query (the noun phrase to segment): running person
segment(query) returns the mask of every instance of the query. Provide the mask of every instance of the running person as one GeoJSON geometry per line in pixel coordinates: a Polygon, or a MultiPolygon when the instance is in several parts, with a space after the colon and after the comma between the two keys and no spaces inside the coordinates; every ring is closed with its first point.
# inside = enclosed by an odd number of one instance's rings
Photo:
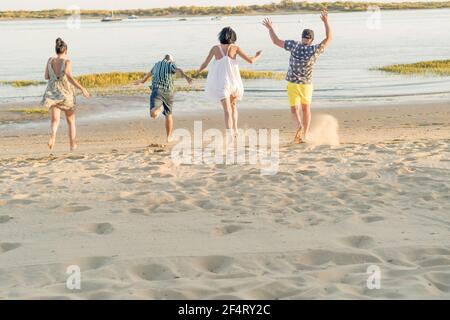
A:
{"type": "Polygon", "coordinates": [[[205,88],[207,95],[213,100],[221,103],[224,111],[226,129],[234,131],[232,137],[236,136],[238,132],[238,117],[237,102],[243,98],[244,92],[244,88],[240,73],[239,64],[237,60],[238,56],[248,63],[253,64],[261,58],[262,51],[256,52],[255,56],[248,56],[241,47],[235,44],[237,40],[236,32],[230,27],[224,27],[218,35],[219,44],[212,47],[209,52],[207,57],[200,67],[198,73],[204,72],[214,57],[214,63],[209,70],[205,88]]]}
{"type": "Polygon", "coordinates": [[[182,75],[190,85],[193,81],[192,78],[185,74],[184,71],[176,66],[171,55],[166,55],[164,59],[156,63],[149,73],[141,80],[135,82],[136,85],[143,84],[152,77],[152,92],[150,96],[150,114],[152,118],[156,119],[159,115],[162,112],[166,119],[165,127],[166,125],[167,143],[173,142],[173,118],[172,114],[174,94],[174,76],[178,73],[182,75]]]}
{"type": "Polygon", "coordinates": [[[272,42],[277,46],[286,50],[291,53],[289,64],[289,69],[286,78],[288,82],[287,88],[292,117],[295,125],[296,133],[294,140],[295,143],[300,143],[307,138],[311,120],[311,113],[310,109],[312,100],[313,86],[312,79],[313,67],[319,57],[329,45],[332,40],[332,30],[328,18],[328,13],[325,9],[321,14],[321,19],[324,23],[326,32],[326,38],[318,44],[312,45],[314,38],[314,30],[306,29],[302,31],[302,41],[286,40],[286,41],[279,39],[274,30],[272,21],[268,18],[264,19],[263,24],[269,31],[272,42]],[[303,123],[300,114],[299,108],[302,107],[303,115],[303,123]]]}

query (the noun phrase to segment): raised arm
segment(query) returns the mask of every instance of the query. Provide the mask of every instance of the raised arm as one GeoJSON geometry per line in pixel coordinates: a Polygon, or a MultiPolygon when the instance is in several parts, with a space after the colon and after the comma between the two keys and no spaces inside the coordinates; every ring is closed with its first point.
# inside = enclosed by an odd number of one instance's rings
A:
{"type": "Polygon", "coordinates": [[[198,73],[200,73],[204,71],[208,66],[214,56],[214,51],[215,47],[213,47],[210,51],[207,57],[200,67],[198,71],[198,73]]]}
{"type": "Polygon", "coordinates": [[[280,39],[279,38],[275,32],[273,27],[273,23],[270,18],[266,18],[263,20],[263,24],[269,31],[270,36],[273,43],[277,46],[284,49],[285,43],[285,41],[280,39]]]}
{"type": "Polygon", "coordinates": [[[89,92],[73,77],[72,70],[72,63],[69,59],[66,63],[65,73],[69,82],[77,88],[82,91],[83,95],[87,98],[88,98],[91,96],[89,92]]]}
{"type": "Polygon", "coordinates": [[[262,52],[261,50],[257,52],[256,52],[255,56],[248,56],[239,46],[237,49],[237,54],[243,59],[247,62],[251,64],[256,63],[254,62],[258,61],[262,54],[262,52]]]}
{"type": "Polygon", "coordinates": [[[143,84],[149,80],[151,77],[152,79],[153,73],[153,67],[152,70],[148,73],[146,74],[142,80],[139,80],[133,83],[136,85],[143,84]]]}
{"type": "Polygon", "coordinates": [[[186,81],[190,84],[192,84],[193,80],[193,79],[184,72],[181,68],[177,68],[176,70],[177,74],[179,74],[183,77],[184,77],[186,81]]]}
{"type": "Polygon", "coordinates": [[[322,42],[324,49],[327,47],[328,47],[332,40],[333,36],[333,32],[328,19],[328,14],[327,10],[323,10],[321,14],[321,19],[324,23],[326,32],[326,37],[322,42]]]}

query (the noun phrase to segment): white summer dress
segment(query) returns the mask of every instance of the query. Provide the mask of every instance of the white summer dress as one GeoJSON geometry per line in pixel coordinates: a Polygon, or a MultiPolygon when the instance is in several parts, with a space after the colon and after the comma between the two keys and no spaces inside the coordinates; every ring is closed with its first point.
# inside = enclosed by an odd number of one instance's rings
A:
{"type": "Polygon", "coordinates": [[[222,54],[222,58],[214,60],[216,61],[209,70],[205,90],[206,94],[214,101],[220,101],[231,96],[235,96],[237,100],[241,100],[244,93],[244,89],[240,73],[238,62],[234,59],[228,56],[230,46],[228,47],[226,55],[220,45],[219,48],[222,54]]]}

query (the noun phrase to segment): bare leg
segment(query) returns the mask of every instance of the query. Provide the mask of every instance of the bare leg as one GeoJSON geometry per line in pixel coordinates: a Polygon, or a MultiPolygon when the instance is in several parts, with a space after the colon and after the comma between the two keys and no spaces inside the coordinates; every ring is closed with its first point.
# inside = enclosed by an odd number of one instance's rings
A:
{"type": "Polygon", "coordinates": [[[302,126],[301,116],[300,115],[299,110],[299,106],[291,106],[291,114],[295,130],[302,126]]]}
{"type": "Polygon", "coordinates": [[[166,124],[165,122],[166,127],[167,139],[167,143],[169,143],[173,141],[172,132],[173,134],[173,118],[172,114],[166,116],[166,124]]]}
{"type": "Polygon", "coordinates": [[[231,109],[232,119],[234,134],[236,136],[238,132],[238,125],[237,127],[238,119],[237,100],[237,98],[233,96],[232,95],[230,99],[231,109]]]}
{"type": "Polygon", "coordinates": [[[61,110],[60,109],[56,107],[52,107],[50,110],[51,114],[51,134],[48,144],[48,146],[51,151],[54,147],[56,140],[56,134],[59,126],[61,110]]]}
{"type": "Polygon", "coordinates": [[[302,141],[302,126],[301,117],[299,111],[299,106],[291,106],[291,115],[296,133],[294,138],[294,142],[297,143],[301,143],[302,141]]]}
{"type": "Polygon", "coordinates": [[[152,109],[151,112],[151,117],[154,119],[156,119],[162,111],[163,109],[162,105],[161,107],[152,109]]]}
{"type": "Polygon", "coordinates": [[[311,121],[311,117],[310,104],[302,104],[303,116],[303,126],[305,138],[306,138],[309,132],[310,125],[311,121]]]}
{"type": "Polygon", "coordinates": [[[73,111],[65,111],[66,119],[68,126],[69,133],[70,149],[72,151],[76,149],[77,148],[76,137],[76,129],[75,116],[75,112],[73,111]]]}
{"type": "Polygon", "coordinates": [[[224,110],[225,120],[226,129],[231,129],[233,125],[231,114],[231,106],[230,99],[228,98],[221,100],[222,105],[224,110]]]}

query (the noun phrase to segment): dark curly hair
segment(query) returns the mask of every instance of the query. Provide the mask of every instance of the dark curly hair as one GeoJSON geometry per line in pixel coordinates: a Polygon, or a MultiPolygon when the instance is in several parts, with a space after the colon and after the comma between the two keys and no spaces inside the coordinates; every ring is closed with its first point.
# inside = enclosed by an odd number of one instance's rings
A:
{"type": "Polygon", "coordinates": [[[67,50],[67,45],[61,38],[57,38],[56,41],[55,50],[57,54],[62,54],[66,52],[67,50]]]}
{"type": "Polygon", "coordinates": [[[235,31],[230,27],[226,27],[222,29],[218,36],[218,38],[221,44],[234,44],[237,40],[237,36],[235,31]]]}

